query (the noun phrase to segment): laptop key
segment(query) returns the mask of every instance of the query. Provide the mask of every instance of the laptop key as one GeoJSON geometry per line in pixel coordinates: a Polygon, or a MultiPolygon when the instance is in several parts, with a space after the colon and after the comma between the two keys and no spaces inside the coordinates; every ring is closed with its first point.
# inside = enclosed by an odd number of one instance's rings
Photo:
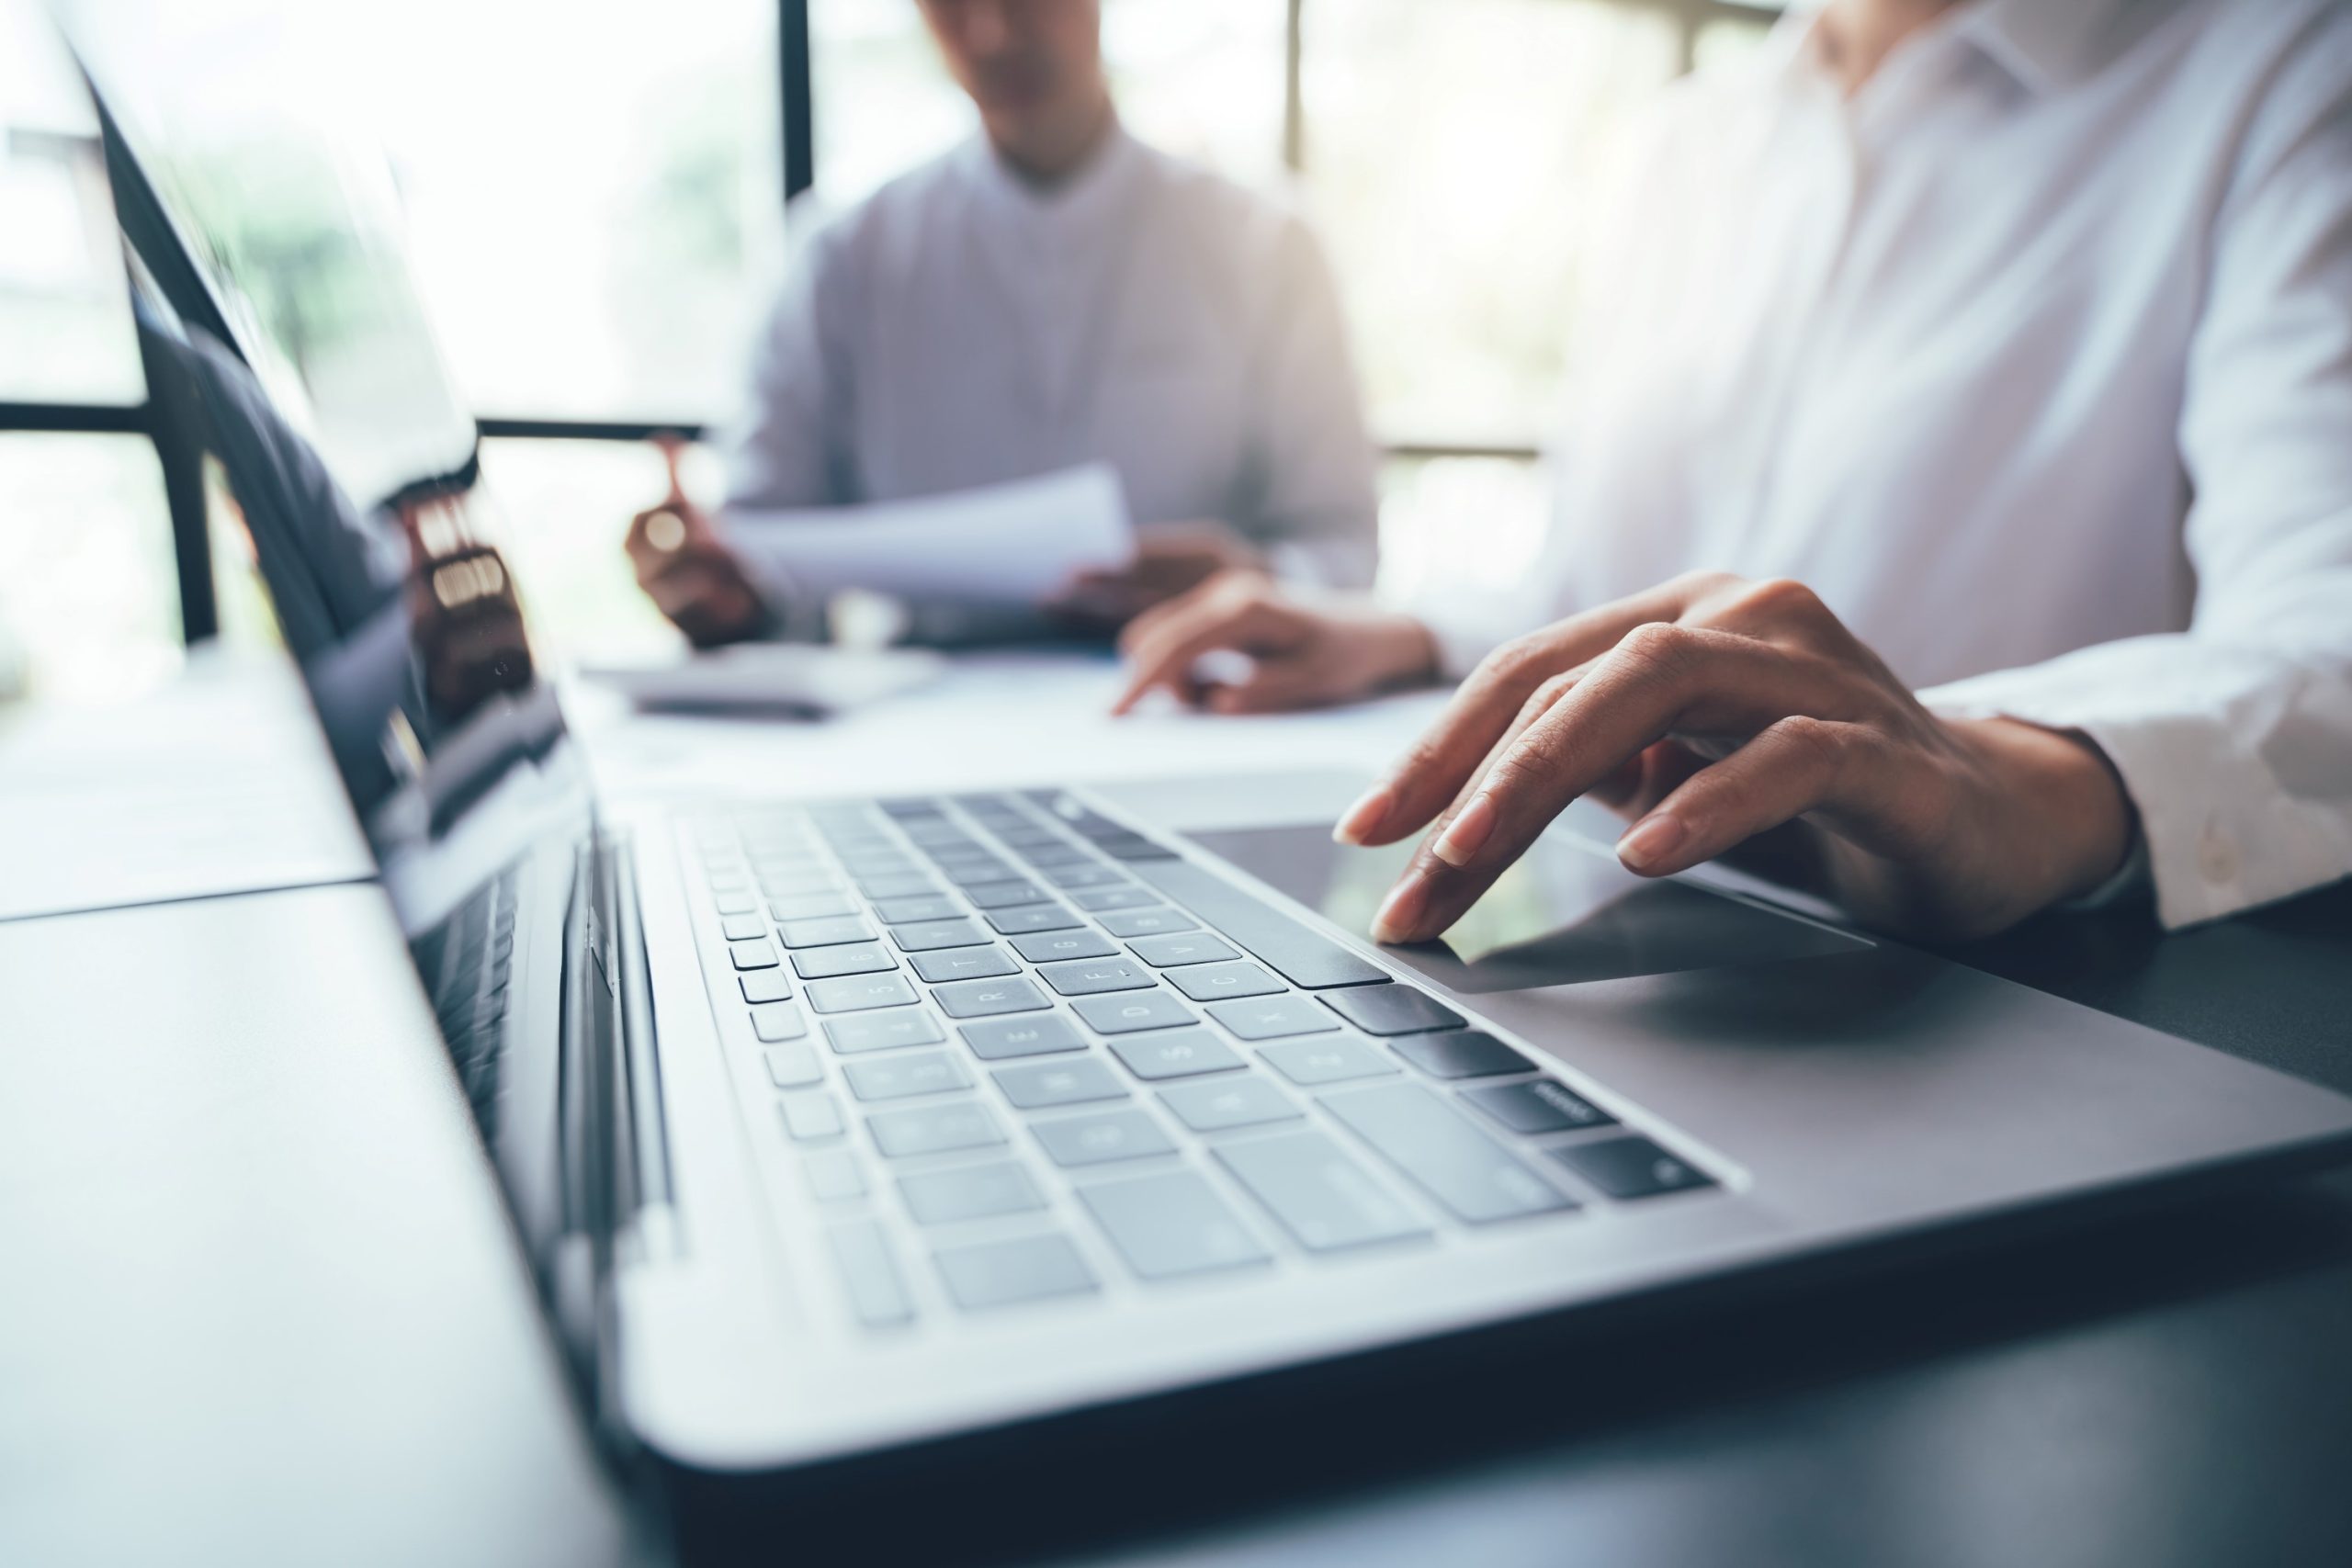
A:
{"type": "Polygon", "coordinates": [[[1286,987],[1260,965],[1244,962],[1177,969],[1167,977],[1187,996],[1200,1002],[1282,993],[1286,987]]]}
{"type": "Polygon", "coordinates": [[[947,1052],[936,1051],[858,1060],[844,1065],[843,1073],[855,1098],[864,1102],[884,1101],[969,1088],[972,1082],[959,1057],[947,1052]]]}
{"type": "Polygon", "coordinates": [[[1238,954],[1227,942],[1207,932],[1168,934],[1137,938],[1129,944],[1136,955],[1156,967],[1168,968],[1206,964],[1237,958],[1238,954]]]}
{"type": "Polygon", "coordinates": [[[1066,865],[1039,867],[1043,876],[1057,887],[1072,889],[1126,885],[1127,879],[1107,867],[1093,863],[1073,863],[1066,865]]]}
{"type": "Polygon", "coordinates": [[[1396,1074],[1398,1068],[1361,1041],[1346,1039],[1328,1040],[1310,1038],[1278,1042],[1265,1046],[1260,1054],[1295,1084],[1307,1087],[1396,1074]]]}
{"type": "Polygon", "coordinates": [[[1092,912],[1124,910],[1159,903],[1159,896],[1150,890],[1129,885],[1125,886],[1078,890],[1070,893],[1070,901],[1081,909],[1092,912]]]}
{"type": "Polygon", "coordinates": [[[989,882],[961,888],[964,897],[976,908],[984,910],[1034,904],[1047,896],[1033,883],[1024,881],[989,882]]]}
{"type": "Polygon", "coordinates": [[[1192,931],[1200,929],[1198,921],[1178,911],[1162,907],[1107,912],[1101,917],[1102,925],[1114,935],[1125,939],[1171,932],[1192,931]]]}
{"type": "Polygon", "coordinates": [[[822,1083],[824,1076],[821,1066],[812,1049],[805,1043],[786,1043],[766,1052],[767,1069],[772,1082],[779,1089],[797,1089],[812,1087],[822,1083]]]}
{"type": "Polygon", "coordinates": [[[729,942],[755,940],[763,938],[767,934],[767,922],[756,914],[723,917],[721,922],[722,935],[729,942]]]}
{"type": "Polygon", "coordinates": [[[1331,1094],[1321,1100],[1325,1108],[1460,1219],[1477,1224],[1576,1208],[1577,1204],[1425,1088],[1411,1083],[1331,1094]]]}
{"type": "Polygon", "coordinates": [[[1079,928],[1083,923],[1067,909],[1058,905],[1049,903],[989,910],[985,918],[997,932],[1009,936],[1039,931],[1079,928]]]}
{"type": "Polygon", "coordinates": [[[959,1307],[976,1311],[1096,1291],[1097,1282],[1072,1244],[1061,1235],[1046,1235],[944,1249],[933,1258],[951,1296],[959,1307]]]}
{"type": "Polygon", "coordinates": [[[725,893],[714,897],[715,907],[723,918],[754,914],[759,907],[757,902],[749,893],[725,893]]]}
{"type": "Polygon", "coordinates": [[[772,943],[763,941],[730,942],[729,946],[730,960],[737,971],[778,967],[779,959],[772,943]]]}
{"type": "Polygon", "coordinates": [[[897,1158],[1001,1145],[1005,1141],[993,1115],[985,1106],[970,1100],[876,1112],[866,1116],[866,1124],[877,1146],[887,1157],[897,1158]]]}
{"type": "Polygon", "coordinates": [[[1613,1124],[1617,1119],[1553,1079],[1540,1079],[1529,1082],[1462,1090],[1462,1098],[1514,1133],[1532,1134],[1563,1132],[1613,1124]]]}
{"type": "Polygon", "coordinates": [[[864,1196],[867,1190],[863,1167],[854,1152],[844,1148],[817,1150],[803,1157],[802,1171],[811,1194],[821,1202],[845,1201],[864,1196]]]}
{"type": "Polygon", "coordinates": [[[845,1129],[839,1108],[831,1096],[820,1091],[784,1094],[779,1102],[787,1134],[796,1142],[818,1141],[841,1135],[845,1129]]]}
{"type": "Polygon", "coordinates": [[[1176,1146],[1154,1121],[1141,1111],[1125,1110],[1033,1123],[1031,1130],[1058,1166],[1072,1168],[1173,1153],[1176,1146]]]}
{"type": "Polygon", "coordinates": [[[1150,974],[1135,964],[1115,960],[1085,960],[1046,965],[1038,972],[1057,992],[1064,996],[1085,996],[1151,987],[1155,983],[1150,974]]]}
{"type": "Polygon", "coordinates": [[[989,944],[977,947],[946,949],[915,954],[910,961],[920,976],[933,984],[1019,974],[1019,966],[998,946],[989,944]]]}
{"type": "Polygon", "coordinates": [[[876,899],[875,906],[876,916],[887,925],[939,921],[959,918],[964,912],[954,899],[942,896],[876,899]]]}
{"type": "Polygon", "coordinates": [[[944,921],[907,923],[890,928],[891,939],[903,950],[913,953],[979,944],[987,941],[987,934],[969,919],[953,919],[944,921]]]}
{"type": "Polygon", "coordinates": [[[1045,1209],[1046,1201],[1026,1168],[1010,1160],[985,1165],[904,1175],[898,1179],[901,1196],[918,1223],[926,1226],[1045,1209]]]}
{"type": "Polygon", "coordinates": [[[1240,1056],[1206,1029],[1196,1028],[1176,1032],[1160,1032],[1115,1039],[1109,1043],[1111,1051],[1131,1073],[1148,1081],[1179,1078],[1237,1069],[1246,1065],[1240,1056]]]}
{"type": "Polygon", "coordinates": [[[754,1007],[750,1010],[755,1037],[764,1044],[797,1040],[808,1033],[808,1025],[799,1007],[788,1000],[754,1007]]]}
{"type": "Polygon", "coordinates": [[[951,1018],[963,1019],[1046,1010],[1052,1004],[1024,977],[961,982],[934,987],[933,997],[951,1018]]]}
{"type": "Polygon", "coordinates": [[[853,915],[856,908],[854,902],[845,895],[830,893],[808,894],[770,898],[769,914],[780,923],[784,922],[853,915]]]}
{"type": "Polygon", "coordinates": [[[1463,1016],[1422,991],[1405,985],[1388,984],[1336,990],[1319,999],[1366,1033],[1389,1036],[1460,1028],[1466,1022],[1463,1016]]]}
{"type": "Polygon", "coordinates": [[[1217,1021],[1244,1040],[1256,1041],[1339,1031],[1338,1021],[1310,998],[1294,994],[1209,1005],[1208,1011],[1217,1021]]]}
{"type": "Polygon", "coordinates": [[[1072,1002],[1073,1010],[1093,1029],[1107,1036],[1197,1024],[1198,1017],[1167,992],[1156,988],[1148,992],[1125,992],[1085,998],[1072,1002]]]}
{"type": "Polygon", "coordinates": [[[1127,1090],[1102,1062],[1085,1056],[1064,1061],[1052,1061],[998,1070],[992,1075],[1011,1102],[1018,1109],[1027,1110],[1127,1098],[1127,1090]]]}
{"type": "Polygon", "coordinates": [[[854,1314],[868,1328],[894,1327],[912,1321],[914,1313],[882,1226],[868,1222],[833,1226],[828,1237],[854,1314]]]}
{"type": "Polygon", "coordinates": [[[1713,1178],[1648,1139],[1630,1136],[1565,1145],[1548,1151],[1550,1156],[1612,1198],[1627,1200],[1716,1187],[1713,1178]]]}
{"type": "Polygon", "coordinates": [[[1458,1031],[1390,1040],[1390,1048],[1417,1068],[1435,1077],[1449,1079],[1478,1077],[1533,1070],[1535,1065],[1517,1050],[1482,1031],[1458,1031]]]}
{"type": "Polygon", "coordinates": [[[1204,1133],[1298,1119],[1303,1112],[1264,1078],[1253,1075],[1176,1085],[1160,1091],[1160,1100],[1193,1131],[1204,1133]]]}
{"type": "Polygon", "coordinates": [[[1195,1171],[1182,1170],[1082,1187],[1079,1196],[1131,1269],[1144,1280],[1159,1280],[1265,1262],[1271,1257],[1204,1178],[1195,1171]]]}
{"type": "Polygon", "coordinates": [[[945,1036],[940,1025],[925,1009],[910,1008],[876,1012],[856,1013],[827,1021],[822,1027],[836,1054],[850,1055],[900,1046],[944,1043],[945,1036]]]}
{"type": "Polygon", "coordinates": [[[1057,1014],[1040,1017],[965,1024],[958,1030],[974,1054],[984,1060],[998,1060],[1083,1049],[1086,1043],[1068,1021],[1057,1014]]]}
{"type": "Polygon", "coordinates": [[[1012,944],[1023,958],[1037,964],[1059,961],[1114,956],[1119,952],[1115,945],[1093,931],[1080,930],[1032,933],[1014,938],[1012,944]]]}
{"type": "Polygon", "coordinates": [[[1020,857],[1034,866],[1042,869],[1084,864],[1089,865],[1099,863],[1091,854],[1065,840],[1045,834],[1037,843],[1016,846],[1020,857]]]}
{"type": "Polygon", "coordinates": [[[1329,1251],[1427,1235],[1428,1228],[1389,1189],[1324,1133],[1300,1132],[1279,1136],[1219,1145],[1215,1156],[1300,1244],[1315,1251],[1329,1251]]]}
{"type": "Polygon", "coordinates": [[[897,974],[845,976],[809,982],[803,989],[809,1005],[819,1013],[840,1013],[905,1005],[919,999],[903,976],[897,974]]]}
{"type": "Polygon", "coordinates": [[[1392,978],[1384,970],[1273,907],[1196,866],[1180,862],[1138,868],[1146,878],[1162,887],[1214,928],[1294,985],[1312,990],[1382,983],[1392,978]]]}
{"type": "Polygon", "coordinates": [[[897,958],[879,944],[866,944],[826,947],[797,952],[792,954],[792,967],[804,981],[852,975],[877,973],[897,968],[897,958]]]}
{"type": "Polygon", "coordinates": [[[853,917],[831,917],[782,921],[780,929],[786,947],[796,949],[872,942],[876,934],[863,919],[853,917]]]}
{"type": "Polygon", "coordinates": [[[742,974],[739,977],[739,984],[745,1001],[753,1005],[787,999],[792,994],[791,979],[780,968],[742,974]]]}
{"type": "Polygon", "coordinates": [[[972,886],[1019,879],[1019,873],[1009,863],[991,855],[984,860],[976,860],[941,867],[942,874],[959,886],[972,886]]]}
{"type": "Polygon", "coordinates": [[[867,898],[876,900],[897,897],[938,897],[943,891],[933,878],[920,874],[907,873],[858,877],[858,888],[867,898]]]}

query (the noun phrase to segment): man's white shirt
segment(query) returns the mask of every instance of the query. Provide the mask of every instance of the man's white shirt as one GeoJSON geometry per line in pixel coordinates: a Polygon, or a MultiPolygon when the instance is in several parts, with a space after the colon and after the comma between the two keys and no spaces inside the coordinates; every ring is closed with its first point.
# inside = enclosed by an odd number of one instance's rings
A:
{"type": "MultiPolygon", "coordinates": [[[[2286,896],[2352,872],[2352,12],[2319,0],[1974,0],[1905,41],[1850,101],[1820,66],[1815,19],[1791,17],[1758,62],[1680,85],[1630,150],[1623,183],[1597,220],[1544,558],[1509,621],[1522,629],[1701,567],[1804,581],[1938,712],[2006,716],[2089,734],[2107,752],[2137,805],[2160,918],[2178,926],[2286,896]]],[[[1429,607],[1449,664],[1466,669],[1506,631],[1490,604],[1464,617],[1429,607]]]]}
{"type": "MultiPolygon", "coordinates": [[[[978,138],[894,181],[815,234],[775,307],[754,354],[752,406],[726,445],[729,506],[752,511],[844,506],[941,494],[1103,461],[1116,469],[1136,522],[1223,521],[1262,547],[1283,576],[1331,586],[1367,585],[1375,556],[1377,504],[1373,459],[1332,279],[1310,230],[1287,208],[1144,145],[1115,128],[1081,170],[1047,191],[1023,181],[978,138]]],[[[749,558],[789,566],[787,530],[738,539],[749,558]]]]}

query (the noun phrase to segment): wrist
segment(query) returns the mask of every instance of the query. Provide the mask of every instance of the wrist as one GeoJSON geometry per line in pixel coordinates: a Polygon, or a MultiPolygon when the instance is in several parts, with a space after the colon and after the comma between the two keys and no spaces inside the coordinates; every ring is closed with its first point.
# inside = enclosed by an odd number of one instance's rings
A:
{"type": "Polygon", "coordinates": [[[2033,908],[2084,897],[2109,883],[2129,859],[2136,836],[2136,815],[2120,775],[2097,743],[2079,732],[2052,729],[2010,717],[1951,722],[1996,760],[1997,799],[2009,830],[1994,834],[1992,841],[2017,857],[2013,874],[2030,882],[2033,908]]]}
{"type": "Polygon", "coordinates": [[[1434,638],[1429,628],[1418,619],[1408,615],[1376,613],[1367,619],[1370,655],[1367,665],[1376,675],[1368,684],[1373,689],[1423,684],[1435,678],[1439,669],[1439,654],[1434,638]]]}

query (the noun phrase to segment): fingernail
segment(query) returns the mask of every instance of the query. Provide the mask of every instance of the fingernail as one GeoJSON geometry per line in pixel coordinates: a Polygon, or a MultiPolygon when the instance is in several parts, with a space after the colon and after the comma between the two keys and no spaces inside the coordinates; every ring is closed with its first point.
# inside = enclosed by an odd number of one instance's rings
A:
{"type": "Polygon", "coordinates": [[[1368,790],[1343,813],[1332,829],[1334,842],[1360,846],[1387,816],[1393,805],[1394,794],[1389,784],[1382,783],[1368,790]]]}
{"type": "Polygon", "coordinates": [[[1431,847],[1431,852],[1440,860],[1452,866],[1462,866],[1483,847],[1494,830],[1497,816],[1490,795],[1481,793],[1474,797],[1455,817],[1431,847]]]}
{"type": "Polygon", "coordinates": [[[1634,869],[1644,869],[1664,859],[1683,842],[1686,835],[1683,824],[1674,816],[1660,814],[1650,817],[1636,824],[1622,838],[1617,848],[1621,862],[1634,869]]]}
{"type": "Polygon", "coordinates": [[[1410,941],[1424,915],[1427,903],[1427,877],[1419,869],[1408,871],[1381,905],[1371,924],[1370,934],[1376,942],[1390,943],[1410,941]]]}

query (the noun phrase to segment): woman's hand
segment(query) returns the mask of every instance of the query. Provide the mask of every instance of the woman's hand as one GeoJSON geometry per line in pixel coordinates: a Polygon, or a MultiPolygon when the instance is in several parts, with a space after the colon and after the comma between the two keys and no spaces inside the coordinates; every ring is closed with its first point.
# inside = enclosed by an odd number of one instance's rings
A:
{"type": "Polygon", "coordinates": [[[1258,551],[1227,525],[1215,521],[1145,524],[1135,529],[1136,554],[1127,565],[1115,570],[1084,573],[1043,607],[1047,613],[1082,629],[1107,633],[1117,629],[1153,606],[1176,599],[1224,572],[1262,570],[1264,563],[1258,551]]]}
{"type": "Polygon", "coordinates": [[[2105,757],[2086,739],[2009,720],[1965,722],[1937,718],[1801,583],[1690,575],[1520,638],[1487,658],[1390,779],[1359,800],[1334,831],[1344,842],[1388,843],[1436,824],[1374,920],[1379,942],[1427,941],[1453,924],[1566,805],[1589,792],[1635,821],[1618,844],[1621,862],[1641,875],[1666,875],[1733,851],[1779,879],[1815,886],[1875,925],[1946,938],[1989,934],[2054,901],[2092,890],[2121,866],[2133,833],[2132,809],[2105,757]]]}
{"type": "Polygon", "coordinates": [[[1434,647],[1425,627],[1409,616],[1381,611],[1365,603],[1334,600],[1310,606],[1256,572],[1235,572],[1214,578],[1188,593],[1145,612],[1129,624],[1119,641],[1130,671],[1129,682],[1112,711],[1125,714],[1154,688],[1164,688],[1189,705],[1225,714],[1260,713],[1329,705],[1431,677],[1436,668],[1434,647]],[[1206,677],[1194,668],[1206,654],[1239,655],[1248,669],[1230,679],[1206,677]]]}

